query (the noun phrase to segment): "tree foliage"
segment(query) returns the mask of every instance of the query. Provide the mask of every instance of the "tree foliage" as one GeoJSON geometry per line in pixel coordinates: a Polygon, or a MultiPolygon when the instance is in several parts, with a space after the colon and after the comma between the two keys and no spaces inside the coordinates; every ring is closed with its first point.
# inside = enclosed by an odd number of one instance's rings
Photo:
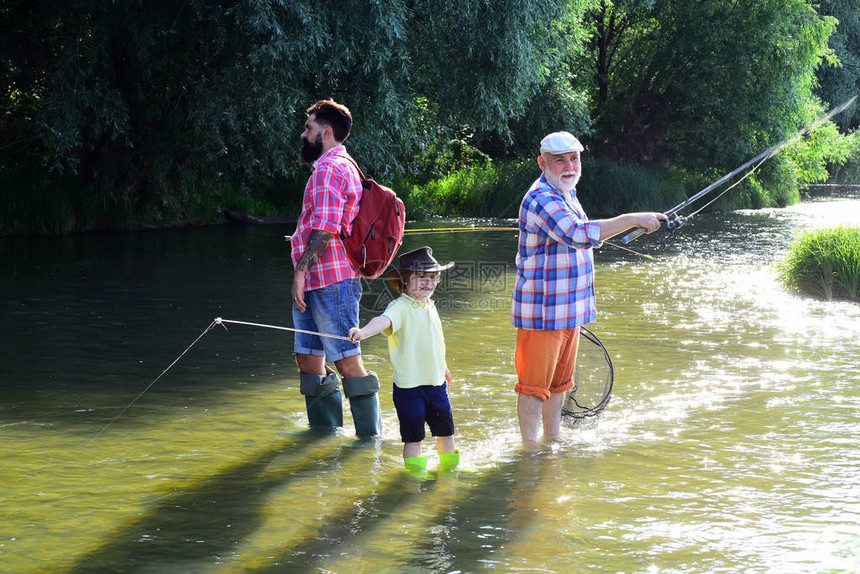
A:
{"type": "MultiPolygon", "coordinates": [[[[590,14],[597,54],[592,62],[597,106],[598,147],[601,153],[626,161],[663,164],[687,175],[691,184],[707,181],[714,173],[718,177],[784,139],[815,119],[821,108],[812,92],[816,85],[816,71],[822,63],[835,61],[827,40],[836,28],[836,19],[820,16],[810,0],[652,0],[611,2],[604,0],[590,14]]],[[[789,158],[777,155],[750,182],[774,188],[774,198],[764,204],[782,204],[796,198],[803,178],[813,172],[785,164],[789,158]]],[[[812,142],[801,155],[816,165],[842,156],[812,142]]]]}
{"type": "Polygon", "coordinates": [[[494,131],[510,139],[508,122],[523,114],[531,98],[544,83],[563,39],[547,31],[547,23],[557,21],[574,2],[475,0],[244,0],[239,2],[146,0],[42,0],[11,4],[2,10],[4,117],[16,118],[4,126],[2,149],[27,156],[26,161],[76,173],[120,201],[182,201],[208,187],[245,187],[257,178],[288,174],[295,169],[304,108],[317,99],[332,96],[352,108],[357,124],[349,145],[368,171],[410,170],[423,149],[470,126],[473,131],[494,131]]]}
{"type": "Polygon", "coordinates": [[[820,18],[807,0],[758,0],[754,2],[715,0],[655,0],[648,6],[641,4],[627,10],[636,18],[618,49],[625,55],[615,63],[606,110],[609,149],[621,156],[636,159],[646,155],[690,165],[730,166],[775,143],[808,120],[805,110],[811,95],[816,67],[827,53],[827,39],[836,24],[832,19],[820,18]]]}
{"type": "MultiPolygon", "coordinates": [[[[860,13],[855,0],[821,0],[820,5],[820,13],[834,18],[839,22],[836,30],[830,39],[830,45],[839,61],[821,67],[818,72],[819,86],[815,92],[825,101],[834,106],[860,93],[860,13]]],[[[844,128],[857,128],[860,124],[860,113],[842,115],[834,120],[844,128]]]]}
{"type": "MultiPolygon", "coordinates": [[[[828,101],[857,90],[856,58],[860,23],[850,0],[823,0],[820,16],[811,0],[424,0],[185,0],[122,0],[33,0],[0,4],[0,179],[27,172],[15,201],[38,187],[39,202],[78,198],[60,211],[73,220],[81,205],[115,204],[123,213],[149,212],[148,219],[184,217],[190,209],[212,210],[222,197],[283,185],[284,178],[303,179],[297,152],[305,108],[318,98],[333,97],[351,107],[357,122],[348,145],[368,173],[391,176],[409,173],[420,180],[448,174],[457,166],[482,165],[490,158],[532,157],[544,133],[565,128],[587,139],[590,154],[664,167],[689,176],[691,184],[732,168],[799,129],[821,112],[812,90],[828,101]],[[54,186],[44,172],[74,177],[79,186],[54,186]]],[[[790,187],[822,175],[822,166],[845,155],[839,133],[831,132],[798,145],[756,175],[790,187]]],[[[77,227],[99,225],[90,216],[77,227]]],[[[3,189],[5,206],[14,203],[3,189]]]]}

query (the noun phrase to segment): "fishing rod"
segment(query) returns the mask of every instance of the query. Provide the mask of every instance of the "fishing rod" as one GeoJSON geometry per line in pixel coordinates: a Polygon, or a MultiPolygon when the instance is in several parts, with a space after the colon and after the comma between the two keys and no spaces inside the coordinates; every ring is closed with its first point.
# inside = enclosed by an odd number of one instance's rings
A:
{"type": "MultiPolygon", "coordinates": [[[[842,112],[856,100],[858,96],[854,96],[814,122],[810,124],[788,138],[761,153],[692,196],[664,213],[668,217],[667,228],[670,234],[685,224],[689,218],[695,215],[698,211],[686,217],[680,216],[677,212],[707,194],[751,165],[758,163],[751,173],[760,165],[778,153],[796,138],[801,137],[817,128],[835,115],[842,112]]],[[[638,227],[620,239],[625,245],[645,233],[644,229],[638,227]]],[[[724,191],[728,191],[731,187],[724,191]]]]}
{"type": "Polygon", "coordinates": [[[220,325],[223,327],[225,323],[258,327],[308,334],[318,336],[338,339],[350,341],[349,337],[299,329],[281,326],[271,325],[251,322],[223,319],[220,317],[216,317],[213,321],[213,325],[220,325]]]}

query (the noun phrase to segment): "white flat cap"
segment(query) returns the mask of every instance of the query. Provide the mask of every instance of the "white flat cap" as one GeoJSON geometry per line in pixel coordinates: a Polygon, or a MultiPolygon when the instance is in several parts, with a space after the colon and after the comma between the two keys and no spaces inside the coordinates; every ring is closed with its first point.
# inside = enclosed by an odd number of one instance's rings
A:
{"type": "Polygon", "coordinates": [[[568,132],[553,132],[542,139],[540,149],[541,153],[549,153],[554,155],[572,152],[582,152],[584,148],[577,138],[568,132]]]}

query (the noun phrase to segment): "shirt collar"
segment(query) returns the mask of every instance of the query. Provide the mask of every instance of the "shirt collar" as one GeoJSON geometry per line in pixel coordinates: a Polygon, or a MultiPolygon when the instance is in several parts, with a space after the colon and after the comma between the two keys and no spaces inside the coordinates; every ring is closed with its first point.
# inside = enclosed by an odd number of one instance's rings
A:
{"type": "Polygon", "coordinates": [[[540,182],[546,186],[546,188],[559,195],[561,200],[576,211],[584,215],[585,213],[583,208],[578,199],[575,187],[571,192],[567,193],[558,189],[550,184],[545,178],[543,173],[540,178],[540,182]]]}
{"type": "Polygon", "coordinates": [[[432,306],[432,299],[425,302],[413,298],[405,293],[401,293],[401,297],[404,297],[414,305],[420,305],[426,307],[432,306]]]}
{"type": "Polygon", "coordinates": [[[326,160],[331,156],[337,155],[338,153],[345,152],[345,147],[341,144],[330,149],[322,154],[313,164],[313,168],[316,168],[318,164],[326,160]]]}

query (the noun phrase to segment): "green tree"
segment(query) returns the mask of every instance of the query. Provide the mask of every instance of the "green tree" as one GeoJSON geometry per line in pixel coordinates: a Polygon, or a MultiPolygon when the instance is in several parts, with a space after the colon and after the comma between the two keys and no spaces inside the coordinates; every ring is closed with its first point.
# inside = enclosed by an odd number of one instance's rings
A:
{"type": "Polygon", "coordinates": [[[4,129],[2,149],[32,165],[76,173],[108,199],[139,210],[142,203],[171,218],[216,189],[243,189],[261,180],[294,173],[304,109],[317,98],[332,96],[351,107],[357,120],[350,147],[368,171],[379,173],[413,169],[414,159],[429,146],[467,128],[496,132],[510,140],[509,122],[524,113],[533,95],[546,81],[561,38],[546,28],[580,1],[498,0],[270,0],[218,1],[126,0],[120,3],[97,0],[38,0],[3,5],[2,17],[4,129]]]}
{"type": "Polygon", "coordinates": [[[616,31],[613,66],[592,65],[596,74],[608,75],[601,126],[605,152],[635,162],[668,162],[691,172],[701,173],[712,168],[723,173],[791,134],[811,120],[811,103],[817,65],[831,54],[826,43],[836,24],[832,18],[821,18],[808,0],[655,0],[651,3],[618,3],[595,14],[594,19],[629,23],[616,31]]]}
{"type": "MultiPolygon", "coordinates": [[[[533,159],[540,141],[548,132],[564,130],[583,136],[591,134],[593,121],[590,112],[590,86],[587,72],[583,71],[581,65],[590,49],[590,32],[584,20],[586,13],[594,7],[599,0],[580,0],[576,2],[567,2],[566,10],[543,32],[554,39],[547,44],[552,49],[542,54],[540,62],[541,67],[547,70],[545,82],[531,95],[523,114],[514,116],[508,125],[510,137],[504,154],[496,152],[497,156],[506,155],[510,157],[533,159]]],[[[504,141],[507,134],[494,134],[496,141],[504,141]]]]}
{"type": "MultiPolygon", "coordinates": [[[[819,86],[815,92],[825,101],[834,106],[860,93],[860,12],[854,0],[821,0],[819,11],[822,15],[830,16],[838,20],[836,31],[830,38],[830,45],[839,61],[821,67],[818,71],[819,86]]],[[[860,113],[844,114],[834,120],[844,128],[855,128],[860,126],[860,113]]]]}
{"type": "Polygon", "coordinates": [[[630,57],[629,51],[635,47],[635,43],[630,38],[643,29],[644,22],[648,17],[648,12],[653,6],[653,0],[599,0],[590,11],[587,23],[590,27],[590,41],[593,57],[593,69],[591,73],[595,93],[593,110],[597,118],[601,117],[601,111],[609,104],[612,79],[616,67],[630,57]]]}

